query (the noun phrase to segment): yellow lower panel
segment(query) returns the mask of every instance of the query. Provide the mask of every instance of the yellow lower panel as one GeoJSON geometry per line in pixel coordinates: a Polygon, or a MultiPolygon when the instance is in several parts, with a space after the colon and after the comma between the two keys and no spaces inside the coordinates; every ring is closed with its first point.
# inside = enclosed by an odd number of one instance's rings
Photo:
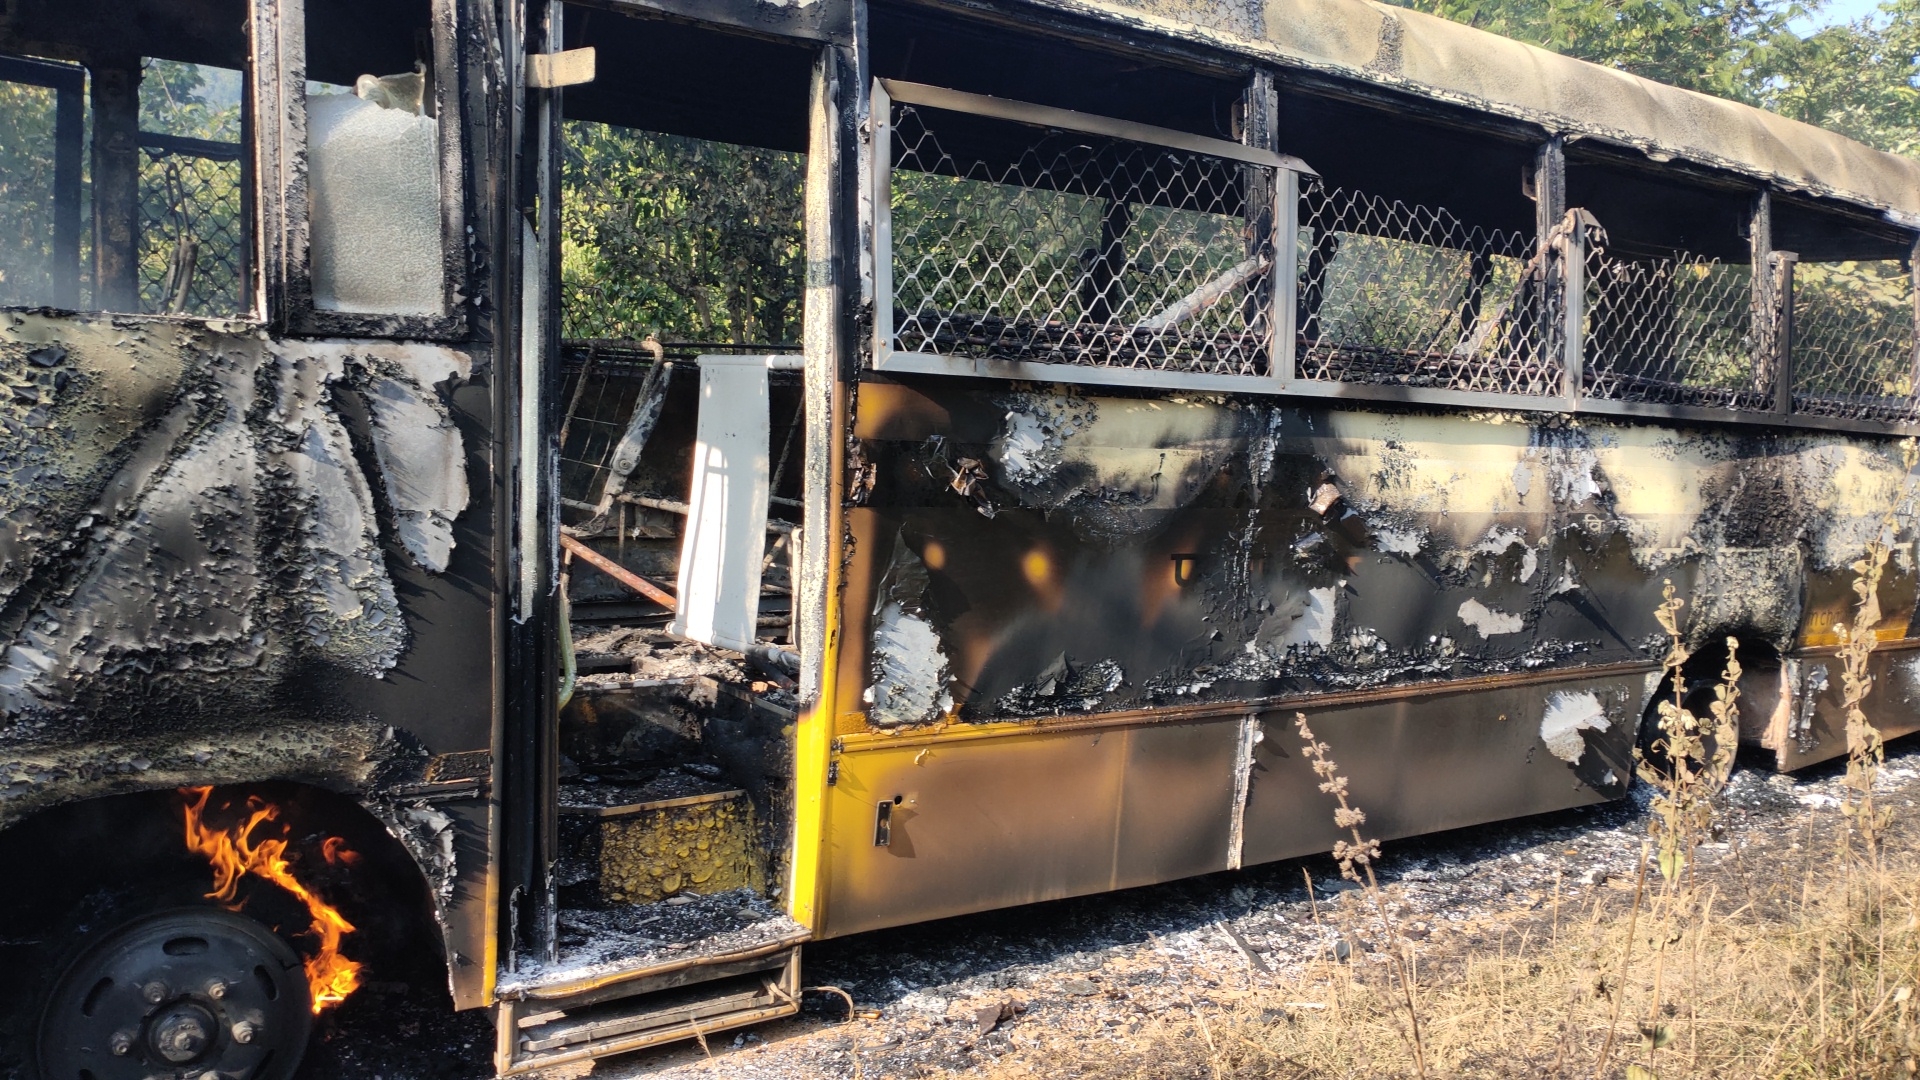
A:
{"type": "MultiPolygon", "coordinates": [[[[1258,736],[1241,759],[1244,709],[1207,718],[1052,731],[958,728],[889,738],[848,739],[829,796],[829,845],[822,937],[1198,875],[1234,866],[1234,821],[1240,818],[1239,860],[1247,865],[1328,850],[1343,834],[1333,826],[1334,802],[1318,788],[1288,708],[1261,712],[1244,733],[1258,736]],[[884,804],[887,842],[876,842],[884,804]]],[[[1326,705],[1311,711],[1312,727],[1349,778],[1355,802],[1368,813],[1367,835],[1386,839],[1599,802],[1624,795],[1631,770],[1631,748],[1654,671],[1587,672],[1492,686],[1414,688],[1404,695],[1326,705]]]]}
{"type": "Polygon", "coordinates": [[[873,745],[843,753],[830,798],[829,890],[821,937],[993,908],[1133,886],[1218,870],[1227,866],[1238,720],[1220,720],[896,746],[873,745]],[[887,844],[876,845],[876,825],[881,802],[890,803],[887,844]]]}

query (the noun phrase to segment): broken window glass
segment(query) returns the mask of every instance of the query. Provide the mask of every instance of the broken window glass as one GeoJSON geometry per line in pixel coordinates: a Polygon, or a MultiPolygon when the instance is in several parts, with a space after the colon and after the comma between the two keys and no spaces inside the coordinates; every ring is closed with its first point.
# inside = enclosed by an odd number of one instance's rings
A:
{"type": "Polygon", "coordinates": [[[307,94],[309,251],[314,305],[317,309],[381,315],[440,315],[446,310],[441,175],[441,129],[435,106],[430,7],[426,3],[313,6],[306,17],[310,80],[307,94]]]}

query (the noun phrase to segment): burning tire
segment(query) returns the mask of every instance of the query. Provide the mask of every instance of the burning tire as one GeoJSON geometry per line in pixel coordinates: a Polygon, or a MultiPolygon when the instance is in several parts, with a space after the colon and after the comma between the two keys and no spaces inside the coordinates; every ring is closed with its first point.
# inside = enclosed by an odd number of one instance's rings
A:
{"type": "Polygon", "coordinates": [[[53,984],[37,1027],[36,1058],[41,1080],[140,1080],[152,1076],[246,1077],[250,1080],[287,1080],[297,1069],[312,1029],[313,1009],[302,961],[286,941],[254,919],[222,910],[188,907],[137,918],[103,935],[62,971],[53,984]]]}

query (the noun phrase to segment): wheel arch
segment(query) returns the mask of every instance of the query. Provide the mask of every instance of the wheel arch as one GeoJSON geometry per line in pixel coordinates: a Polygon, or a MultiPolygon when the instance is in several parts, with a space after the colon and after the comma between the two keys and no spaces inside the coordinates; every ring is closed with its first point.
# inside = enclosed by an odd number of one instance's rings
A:
{"type": "MultiPolygon", "coordinates": [[[[424,978],[433,967],[446,977],[450,952],[442,906],[451,889],[451,859],[439,860],[434,852],[451,849],[450,824],[441,827],[445,840],[436,840],[432,813],[304,781],[267,780],[213,786],[209,804],[243,806],[250,796],[280,805],[294,845],[317,844],[320,835],[341,837],[356,856],[349,869],[315,890],[353,919],[368,958],[411,979],[424,978]]],[[[35,926],[94,891],[122,887],[145,879],[172,880],[199,865],[212,887],[212,873],[203,858],[187,850],[184,831],[185,798],[178,787],[156,785],[107,795],[71,799],[45,806],[0,828],[0,867],[57,869],[57,873],[35,875],[36,888],[7,890],[0,897],[0,911],[35,926]]]]}

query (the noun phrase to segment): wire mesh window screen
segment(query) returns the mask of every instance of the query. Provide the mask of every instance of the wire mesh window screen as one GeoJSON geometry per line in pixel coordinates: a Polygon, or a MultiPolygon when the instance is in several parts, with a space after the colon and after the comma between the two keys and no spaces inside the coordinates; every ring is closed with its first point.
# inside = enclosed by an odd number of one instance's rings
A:
{"type": "Polygon", "coordinates": [[[1583,329],[1586,393],[1596,398],[1641,403],[1763,411],[1773,408],[1765,355],[1757,340],[1753,306],[1754,286],[1751,266],[1682,253],[1671,257],[1635,257],[1608,251],[1603,234],[1588,237],[1583,329]]]}
{"type": "Polygon", "coordinates": [[[956,357],[1222,375],[1265,376],[1272,346],[1270,252],[1262,208],[1269,206],[1276,171],[1196,153],[898,103],[892,108],[890,205],[894,351],[956,357]]]}
{"type": "Polygon", "coordinates": [[[233,314],[248,310],[247,243],[240,147],[209,146],[212,153],[197,153],[163,144],[142,146],[139,182],[140,226],[138,261],[140,309],[149,313],[233,314]]]}
{"type": "Polygon", "coordinates": [[[1792,336],[1793,406],[1796,412],[1858,420],[1900,422],[1920,421],[1920,401],[1916,400],[1915,314],[1912,272],[1898,259],[1797,264],[1794,270],[1792,336]]]}
{"type": "Polygon", "coordinates": [[[1315,183],[1302,188],[1298,245],[1297,377],[1307,380],[1394,385],[1524,395],[1552,395],[1561,392],[1560,366],[1544,338],[1543,295],[1532,235],[1469,226],[1445,209],[1415,205],[1315,183]]]}

